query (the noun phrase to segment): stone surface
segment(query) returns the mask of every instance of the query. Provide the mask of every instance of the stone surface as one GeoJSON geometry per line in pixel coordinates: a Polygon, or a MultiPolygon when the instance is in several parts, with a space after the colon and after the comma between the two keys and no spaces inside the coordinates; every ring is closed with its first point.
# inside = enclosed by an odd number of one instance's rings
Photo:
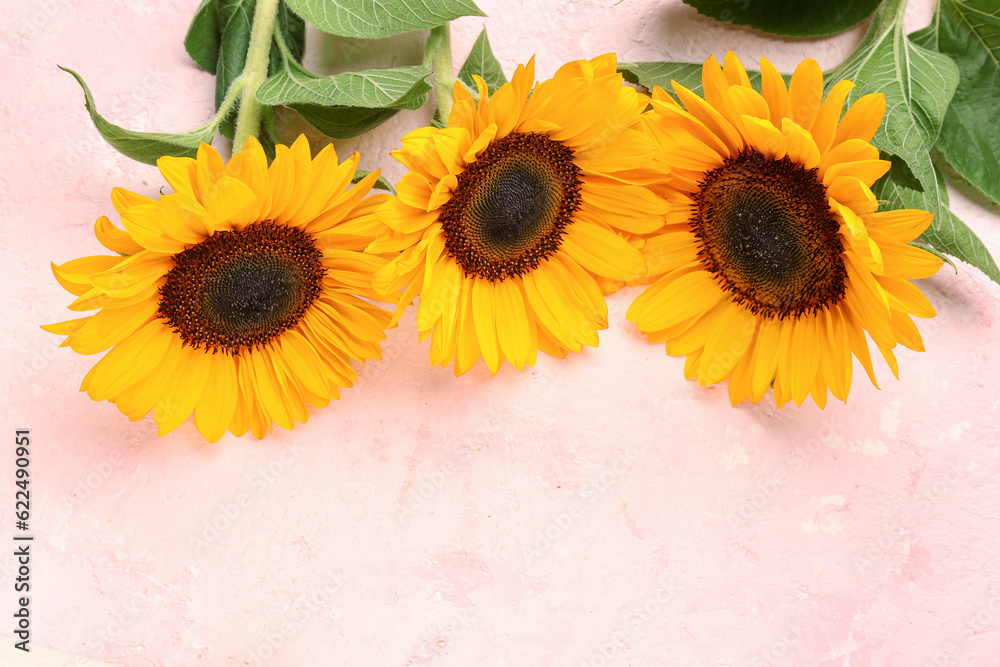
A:
{"type": "MultiPolygon", "coordinates": [[[[0,107],[8,147],[0,171],[0,216],[4,243],[0,399],[5,428],[32,430],[33,643],[59,651],[128,667],[174,666],[479,665],[991,665],[1000,650],[1000,392],[1000,287],[965,265],[920,282],[940,316],[921,325],[927,353],[900,352],[900,381],[879,362],[880,392],[857,366],[849,403],[776,410],[772,399],[732,408],[724,386],[705,389],[683,379],[683,361],[644,341],[623,317],[636,289],[610,296],[610,324],[599,347],[560,361],[540,355],[535,369],[504,368],[493,379],[482,366],[460,378],[427,362],[429,345],[417,343],[413,308],[388,338],[384,361],[363,367],[359,384],[294,431],[204,444],[190,422],[161,439],[149,419],[132,424],[113,405],[93,403],[76,389],[93,361],[64,349],[37,325],[71,317],[48,264],[102,251],[91,230],[116,185],[154,197],[165,183],[156,170],[115,154],[91,128],[77,84],[55,64],[77,69],[91,85],[99,108],[110,120],[138,130],[179,131],[200,125],[210,116],[214,81],[187,59],[181,43],[198,0],[130,0],[116,5],[55,0],[0,5],[0,73],[7,88],[0,107]]],[[[490,18],[462,19],[454,24],[454,51],[459,65],[484,24],[508,74],[534,52],[540,79],[568,60],[617,50],[623,60],[700,59],[734,48],[748,65],[764,54],[785,72],[809,55],[831,68],[860,40],[862,28],[825,40],[782,40],[714,24],[675,0],[537,2],[480,0],[490,18]]],[[[395,38],[390,55],[365,52],[362,44],[309,33],[310,62],[335,70],[349,61],[386,66],[420,61],[420,34],[395,38]]],[[[337,144],[342,156],[361,149],[362,166],[398,178],[403,172],[388,156],[405,132],[428,123],[430,107],[400,114],[373,135],[337,144]]],[[[962,188],[951,185],[954,207],[1000,258],[1000,216],[962,188]]],[[[907,27],[914,30],[930,21],[933,2],[913,0],[907,27]]],[[[4,610],[13,606],[12,558],[0,559],[4,610]]],[[[0,510],[4,526],[13,526],[13,488],[0,510]]],[[[12,483],[13,453],[0,464],[12,483]]]]}

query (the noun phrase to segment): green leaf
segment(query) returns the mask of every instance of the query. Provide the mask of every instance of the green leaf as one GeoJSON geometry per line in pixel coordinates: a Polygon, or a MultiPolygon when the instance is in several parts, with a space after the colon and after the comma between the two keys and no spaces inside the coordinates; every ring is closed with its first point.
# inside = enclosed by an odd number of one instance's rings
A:
{"type": "Polygon", "coordinates": [[[932,25],[910,36],[914,41],[944,54],[953,59],[962,77],[945,115],[937,147],[950,165],[974,186],[995,201],[1000,202],[1000,123],[997,116],[998,92],[1000,88],[1000,4],[995,0],[940,0],[932,25]]]}
{"type": "Polygon", "coordinates": [[[473,74],[481,76],[486,82],[490,95],[507,81],[501,66],[492,51],[485,27],[477,39],[459,73],[458,78],[473,91],[477,91],[477,87],[473,78],[473,74]]]}
{"type": "Polygon", "coordinates": [[[218,0],[202,0],[201,4],[196,11],[184,41],[185,48],[192,59],[203,69],[215,75],[220,47],[219,7],[218,0]]]}
{"type": "Polygon", "coordinates": [[[879,210],[892,210],[902,208],[915,208],[933,212],[935,217],[931,227],[913,244],[921,247],[930,246],[929,250],[935,254],[946,253],[978,268],[994,281],[1000,283],[1000,270],[986,247],[971,229],[951,211],[948,205],[948,197],[942,176],[935,166],[929,165],[934,176],[933,187],[920,192],[907,187],[893,178],[892,172],[875,184],[873,191],[878,199],[886,203],[879,210]]]}
{"type": "Polygon", "coordinates": [[[875,196],[889,201],[890,208],[920,208],[934,214],[932,226],[921,236],[921,240],[980,269],[993,279],[1000,282],[996,264],[986,248],[970,229],[950,211],[942,178],[930,159],[930,150],[940,134],[946,110],[958,83],[958,69],[948,56],[930,50],[908,38],[903,31],[904,0],[887,0],[876,13],[872,25],[859,46],[844,63],[826,74],[827,89],[841,79],[849,79],[857,84],[848,98],[849,103],[868,93],[884,93],[888,110],[883,122],[872,141],[893,163],[893,168],[874,188],[875,196]]]}
{"type": "Polygon", "coordinates": [[[463,16],[486,16],[471,0],[286,0],[291,9],[301,17],[321,30],[338,36],[374,39],[414,30],[433,28],[463,16]]]}
{"type": "Polygon", "coordinates": [[[72,70],[60,66],[60,68],[72,75],[83,89],[86,108],[97,130],[110,145],[128,157],[147,164],[155,165],[157,159],[163,155],[195,157],[200,142],[211,143],[215,133],[215,123],[210,123],[203,127],[186,133],[178,134],[151,133],[131,131],[109,122],[98,114],[91,91],[79,74],[72,70]]]}
{"type": "Polygon", "coordinates": [[[297,64],[301,63],[305,50],[305,22],[297,15],[290,10],[286,2],[282,0],[279,4],[276,19],[276,25],[285,49],[280,49],[276,43],[272,43],[269,66],[269,76],[278,73],[281,69],[285,60],[290,56],[297,64]]]}
{"type": "Polygon", "coordinates": [[[368,109],[353,107],[332,107],[298,104],[291,106],[301,117],[322,133],[334,139],[352,138],[365,133],[377,127],[398,113],[399,109],[368,109]]]}
{"type": "Polygon", "coordinates": [[[920,192],[924,192],[923,187],[919,180],[915,177],[907,162],[898,156],[880,151],[880,159],[889,161],[891,163],[890,174],[896,182],[905,187],[920,192]]]}
{"type": "Polygon", "coordinates": [[[915,167],[912,158],[919,155],[926,155],[938,136],[946,109],[958,83],[958,70],[950,58],[913,43],[904,33],[902,21],[906,0],[887,0],[878,11],[868,32],[859,46],[844,63],[827,73],[825,77],[828,91],[838,80],[849,79],[857,84],[848,98],[848,104],[868,93],[885,93],[887,109],[886,116],[873,141],[880,149],[904,159],[924,186],[933,179],[929,163],[921,174],[915,167]]]}
{"type": "MultiPolygon", "coordinates": [[[[392,185],[385,177],[380,175],[373,186],[373,188],[387,191],[395,196],[396,190],[392,185]]],[[[357,169],[353,178],[352,179],[352,184],[356,184],[372,173],[369,171],[361,169],[357,169]]]]}
{"type": "Polygon", "coordinates": [[[402,109],[417,109],[425,103],[430,86],[426,81],[430,72],[422,66],[414,66],[347,73],[324,77],[316,76],[288,62],[281,72],[265,81],[257,91],[257,100],[266,105],[284,105],[293,109],[318,130],[333,138],[348,138],[360,135],[383,123],[402,109]]]}
{"type": "Polygon", "coordinates": [[[881,0],[744,0],[738,3],[731,0],[684,0],[685,3],[693,7],[700,13],[720,21],[748,26],[769,33],[796,37],[829,35],[843,31],[861,23],[874,12],[881,0]]]}
{"type": "MultiPolygon", "coordinates": [[[[218,0],[219,10],[220,45],[216,66],[215,109],[218,110],[234,80],[241,74],[244,69],[249,43],[254,10],[256,6],[256,0],[218,0]]],[[[229,139],[233,139],[235,128],[235,121],[238,101],[220,125],[220,132],[229,139]]]]}
{"type": "Polygon", "coordinates": [[[263,83],[257,91],[257,98],[262,104],[273,105],[315,104],[319,105],[357,107],[370,109],[401,108],[415,109],[422,105],[430,88],[426,81],[430,73],[424,66],[408,66],[397,68],[351,72],[330,76],[316,76],[300,68],[287,67],[263,83]]]}

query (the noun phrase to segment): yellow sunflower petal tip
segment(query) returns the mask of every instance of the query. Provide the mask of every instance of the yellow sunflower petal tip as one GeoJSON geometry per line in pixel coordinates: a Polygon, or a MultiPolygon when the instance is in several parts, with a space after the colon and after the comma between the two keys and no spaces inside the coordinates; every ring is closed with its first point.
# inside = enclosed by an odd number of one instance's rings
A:
{"type": "Polygon", "coordinates": [[[379,276],[379,286],[406,290],[401,305],[419,293],[417,323],[421,338],[431,337],[431,363],[453,364],[456,375],[468,371],[481,357],[494,374],[506,360],[519,369],[532,364],[539,349],[560,358],[585,343],[597,345],[597,330],[606,327],[605,286],[617,286],[644,273],[642,256],[628,243],[633,236],[657,230],[664,222],[663,206],[644,207],[656,198],[646,186],[661,175],[648,161],[654,150],[653,141],[638,131],[642,108],[635,101],[635,92],[614,75],[613,54],[591,62],[578,61],[561,66],[555,76],[532,87],[535,58],[518,67],[511,80],[490,97],[481,85],[479,104],[457,100],[447,129],[421,128],[403,138],[403,149],[392,154],[409,169],[399,184],[399,194],[374,212],[384,226],[379,240],[401,240],[402,255],[379,276]]]}
{"type": "Polygon", "coordinates": [[[917,348],[912,316],[927,317],[934,310],[910,280],[933,274],[942,261],[909,243],[924,229],[927,212],[906,210],[881,212],[869,185],[886,170],[869,143],[886,110],[877,95],[861,98],[840,119],[843,102],[854,84],[842,82],[822,101],[822,79],[815,61],[802,61],[786,89],[766,77],[763,93],[751,89],[739,59],[727,53],[721,73],[713,56],[705,60],[704,75],[708,100],[688,93],[682,98],[687,111],[683,116],[661,106],[649,111],[642,128],[659,142],[657,160],[675,167],[658,191],[674,204],[660,233],[652,237],[644,250],[654,283],[636,299],[627,316],[652,340],[665,342],[667,353],[687,356],[685,375],[707,385],[728,380],[731,402],[759,401],[771,384],[778,407],[790,400],[800,405],[809,395],[823,407],[829,390],[845,401],[851,385],[853,354],[875,382],[867,339],[871,337],[895,374],[896,360],[892,350],[899,342],[917,348]]]}
{"type": "MultiPolygon", "coordinates": [[[[349,360],[377,359],[389,314],[367,300],[381,297],[365,283],[388,258],[363,253],[375,236],[361,233],[363,217],[371,217],[370,205],[345,187],[344,179],[296,173],[305,165],[292,159],[268,165],[255,139],[232,159],[258,161],[231,174],[224,173],[225,164],[211,146],[203,144],[197,153],[198,173],[189,190],[161,196],[155,207],[136,203],[122,219],[126,230],[113,229],[115,243],[134,251],[123,256],[99,256],[52,266],[59,282],[97,313],[44,329],[67,336],[64,343],[81,353],[108,352],[89,372],[81,387],[95,400],[109,400],[134,421],[153,411],[161,435],[176,428],[193,413],[196,427],[208,441],[216,441],[228,430],[239,436],[249,430],[261,438],[276,424],[289,428],[308,419],[308,405],[324,406],[357,378],[349,360]],[[239,191],[224,184],[239,181],[239,191]],[[251,192],[250,204],[240,193],[251,192]]],[[[139,201],[139,196],[116,188],[115,197],[122,202],[139,201]]],[[[339,168],[328,160],[330,172],[339,168]]]]}

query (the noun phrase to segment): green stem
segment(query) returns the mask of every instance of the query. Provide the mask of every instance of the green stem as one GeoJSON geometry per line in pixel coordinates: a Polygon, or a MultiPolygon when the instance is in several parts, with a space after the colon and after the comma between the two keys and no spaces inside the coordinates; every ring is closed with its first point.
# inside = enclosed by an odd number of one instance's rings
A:
{"type": "Polygon", "coordinates": [[[245,77],[241,76],[233,80],[216,114],[204,127],[212,126],[217,127],[229,112],[235,101],[245,88],[246,82],[245,77]]]}
{"type": "Polygon", "coordinates": [[[453,104],[453,88],[456,81],[452,59],[450,40],[450,24],[446,23],[431,30],[426,49],[424,64],[432,73],[439,117],[443,126],[447,126],[449,117],[453,104]]]}
{"type": "Polygon", "coordinates": [[[266,79],[271,46],[278,6],[278,0],[257,0],[251,31],[249,46],[244,68],[240,76],[245,82],[241,95],[237,118],[233,148],[234,152],[242,149],[250,135],[256,135],[260,130],[263,106],[255,99],[256,91],[266,79]]]}

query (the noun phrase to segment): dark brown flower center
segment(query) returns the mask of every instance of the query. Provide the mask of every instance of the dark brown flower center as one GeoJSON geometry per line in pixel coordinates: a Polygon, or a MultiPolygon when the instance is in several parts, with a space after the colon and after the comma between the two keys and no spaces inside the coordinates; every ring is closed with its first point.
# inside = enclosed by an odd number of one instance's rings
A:
{"type": "Polygon", "coordinates": [[[706,174],[694,199],[698,205],[690,223],[700,242],[699,256],[737,303],[765,318],[793,317],[821,311],[836,303],[844,296],[846,276],[842,245],[838,235],[839,225],[830,210],[825,187],[819,182],[816,169],[808,170],[786,157],[779,160],[770,159],[753,149],[747,149],[735,157],[726,159],[722,166],[706,174]]]}
{"type": "Polygon", "coordinates": [[[492,144],[458,176],[456,189],[449,201],[443,205],[439,217],[445,234],[447,251],[463,268],[467,276],[478,276],[495,282],[536,269],[540,261],[555,252],[560,244],[563,231],[571,222],[580,201],[580,170],[575,164],[573,150],[542,134],[514,133],[492,144]]]}
{"type": "Polygon", "coordinates": [[[265,221],[252,224],[241,231],[217,232],[200,243],[174,256],[174,268],[168,272],[166,283],[161,287],[158,316],[166,321],[187,345],[236,355],[267,344],[288,329],[294,326],[319,294],[325,270],[312,237],[300,229],[265,221]]]}

